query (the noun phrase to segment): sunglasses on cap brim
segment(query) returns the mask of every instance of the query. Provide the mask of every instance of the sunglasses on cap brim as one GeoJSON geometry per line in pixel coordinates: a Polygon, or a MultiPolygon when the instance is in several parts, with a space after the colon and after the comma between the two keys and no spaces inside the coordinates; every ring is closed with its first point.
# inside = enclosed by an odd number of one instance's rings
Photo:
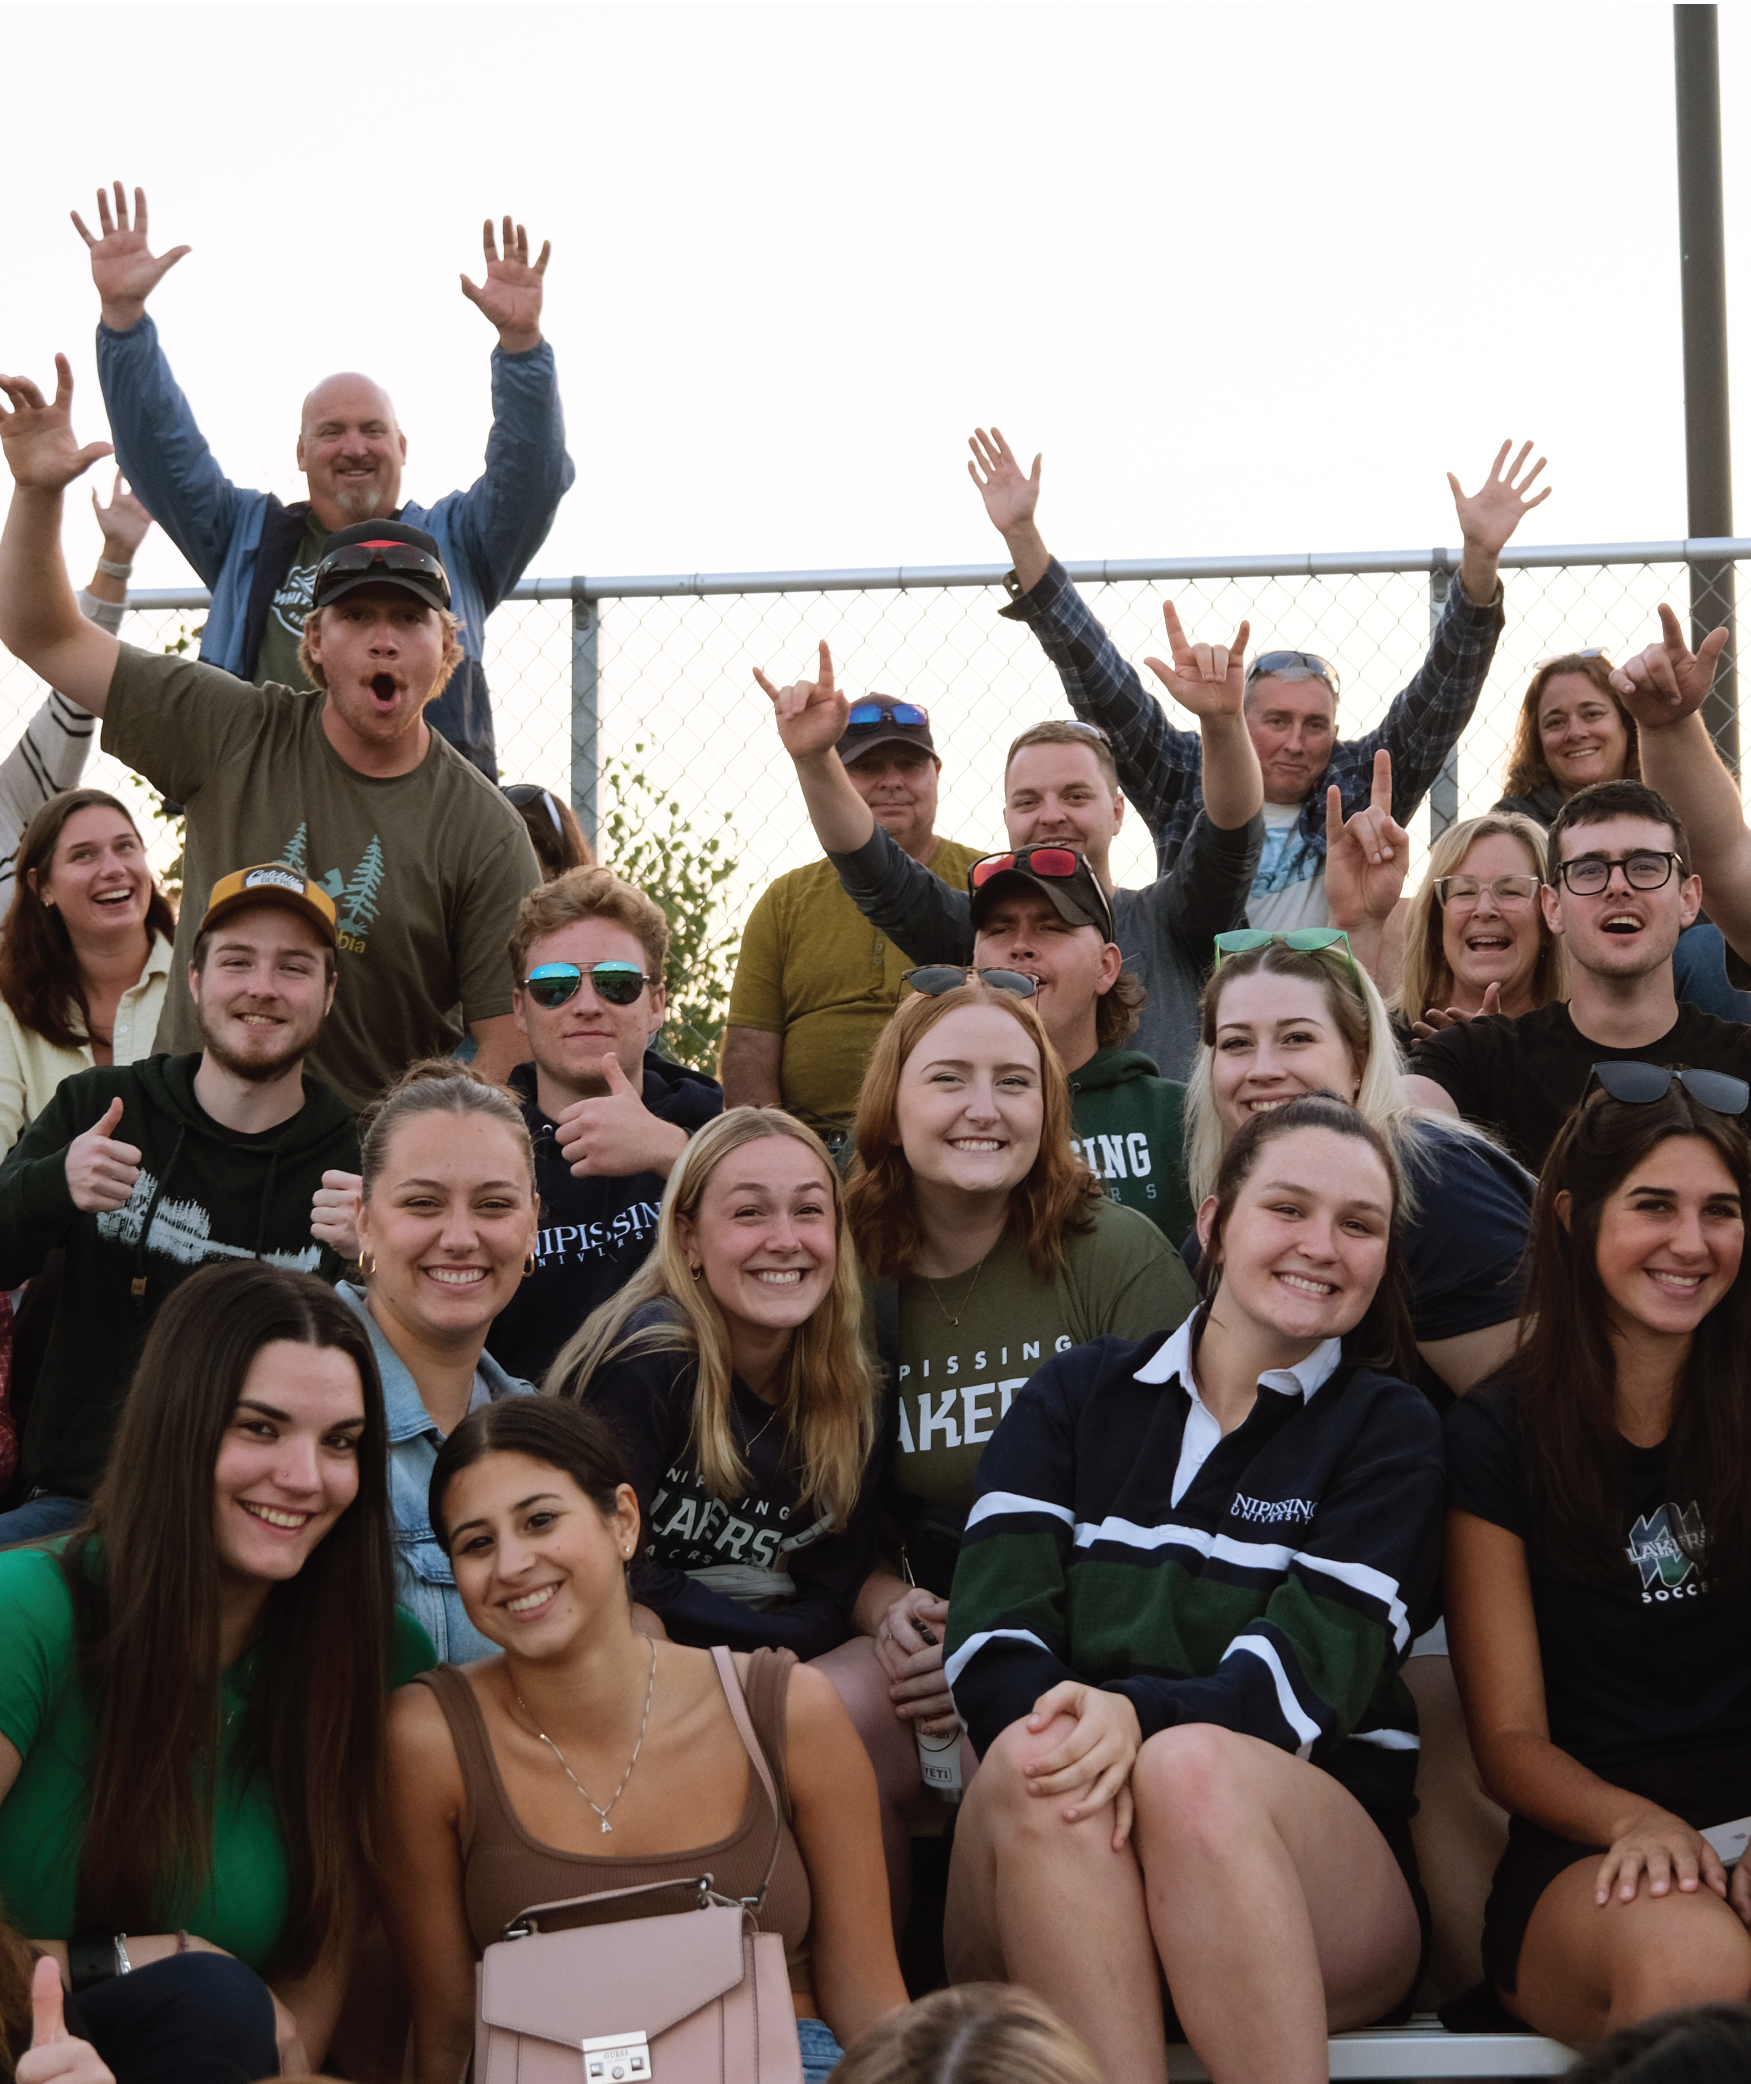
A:
{"type": "Polygon", "coordinates": [[[903,972],[903,980],[921,995],[934,997],[943,995],[976,980],[992,989],[1029,999],[1036,993],[1036,980],[1026,973],[1002,968],[979,968],[932,964],[903,972]]]}
{"type": "Polygon", "coordinates": [[[392,572],[416,573],[432,580],[441,592],[446,606],[450,598],[447,576],[441,563],[435,556],[416,545],[386,540],[345,545],[325,556],[319,564],[313,583],[313,594],[320,592],[326,581],[337,575],[367,572],[379,565],[392,572]]]}
{"type": "Polygon", "coordinates": [[[1701,1106],[1723,1116],[1743,1116],[1751,1102],[1751,1084],[1735,1076],[1703,1068],[1663,1066],[1640,1060],[1617,1060],[1593,1064],[1591,1077],[1610,1099],[1631,1105],[1653,1105],[1664,1099],[1676,1082],[1701,1106]]]}
{"type": "Polygon", "coordinates": [[[922,706],[903,702],[887,704],[870,702],[861,702],[851,706],[847,719],[847,729],[867,729],[886,724],[917,728],[929,728],[929,714],[922,706]]]}
{"type": "Polygon", "coordinates": [[[557,963],[540,965],[522,980],[522,987],[539,1007],[555,1009],[575,996],[587,974],[597,996],[608,1004],[623,1007],[632,1005],[652,980],[634,964],[618,962],[603,962],[584,968],[574,964],[557,963]]]}

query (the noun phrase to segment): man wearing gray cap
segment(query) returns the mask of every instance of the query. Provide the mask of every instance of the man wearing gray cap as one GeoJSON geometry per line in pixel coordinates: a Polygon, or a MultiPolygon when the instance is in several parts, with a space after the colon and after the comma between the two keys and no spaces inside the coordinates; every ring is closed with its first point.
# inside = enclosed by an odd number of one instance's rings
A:
{"type": "MultiPolygon", "coordinates": [[[[726,1105],[782,1105],[838,1143],[850,1123],[868,1054],[902,994],[901,978],[912,960],[888,934],[865,919],[845,892],[832,862],[821,860],[777,878],[757,901],[744,932],[731,996],[721,1072],[726,1105]]],[[[924,707],[882,695],[852,703],[836,748],[845,776],[896,848],[951,889],[964,891],[966,872],[980,851],[939,837],[934,830],[940,764],[924,707]]]]}

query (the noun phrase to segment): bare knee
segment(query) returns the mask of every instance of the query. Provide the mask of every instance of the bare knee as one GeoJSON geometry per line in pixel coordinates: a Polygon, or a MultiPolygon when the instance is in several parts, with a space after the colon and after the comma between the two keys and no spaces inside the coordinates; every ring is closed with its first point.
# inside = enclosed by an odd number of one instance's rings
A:
{"type": "Polygon", "coordinates": [[[1719,1916],[1686,1915],[1661,1931],[1650,1918],[1644,1922],[1637,1947],[1620,1949],[1612,1965],[1610,2011],[1611,2026],[1633,2023],[1666,2010],[1713,2002],[1744,2002],[1751,1993],[1751,1936],[1723,1905],[1719,1916]]]}
{"type": "Polygon", "coordinates": [[[1262,1817],[1256,1802],[1248,1798],[1248,1740],[1216,1725],[1191,1724],[1160,1732],[1141,1748],[1131,1778],[1140,1829],[1150,1834],[1162,1833],[1180,1842],[1191,1841],[1230,1848],[1238,1835],[1253,1835],[1262,1817]]]}

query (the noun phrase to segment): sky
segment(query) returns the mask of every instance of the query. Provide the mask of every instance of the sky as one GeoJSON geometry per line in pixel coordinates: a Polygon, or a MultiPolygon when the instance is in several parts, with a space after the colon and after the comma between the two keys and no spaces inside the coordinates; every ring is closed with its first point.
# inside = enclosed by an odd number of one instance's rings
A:
{"type": "MultiPolygon", "coordinates": [[[[0,303],[0,363],[46,378],[57,347],[72,356],[83,437],[105,433],[91,350],[97,303],[69,213],[113,177],[147,188],[154,241],[193,246],[151,301],[169,355],[218,457],[237,481],[297,495],[292,452],[299,398],[329,368],[359,366],[389,385],[410,443],[406,493],[427,500],[476,474],[488,421],[488,327],[456,284],[480,262],[480,218],[510,210],[553,246],[547,307],[578,476],[536,568],[602,574],[985,561],[1002,555],[963,470],[968,429],[993,420],[1046,466],[1042,527],[1068,557],[1120,557],[1453,543],[1448,468],[1472,484],[1504,436],[1536,440],[1556,491],[1525,532],[1546,543],[1681,536],[1685,528],[1670,10],[1661,6],[449,6],[4,7],[11,92],[0,142],[9,283],[0,303]]],[[[1729,254],[1751,224],[1751,151],[1726,126],[1729,254]]],[[[1751,59],[1745,11],[1722,12],[1723,105],[1741,105],[1751,59]]],[[[188,583],[178,553],[155,531],[134,584],[188,583]]],[[[1751,413],[1751,333],[1738,332],[1733,363],[1741,417],[1751,413]]],[[[96,541],[88,513],[70,513],[68,547],[81,564],[96,541]]]]}

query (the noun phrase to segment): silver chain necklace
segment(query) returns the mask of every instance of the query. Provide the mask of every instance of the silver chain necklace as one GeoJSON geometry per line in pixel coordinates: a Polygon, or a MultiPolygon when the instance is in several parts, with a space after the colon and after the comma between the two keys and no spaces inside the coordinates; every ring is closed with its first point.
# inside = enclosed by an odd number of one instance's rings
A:
{"type": "Polygon", "coordinates": [[[629,1781],[641,1750],[647,1727],[654,1691],[657,1661],[655,1643],[652,1639],[650,1675],[640,1730],[626,1772],[606,1807],[597,1804],[572,1770],[556,1743],[540,1729],[536,1718],[520,1694],[514,1691],[514,1696],[540,1742],[551,1751],[574,1787],[599,1818],[601,1833],[611,1832],[609,1816],[629,1781]]]}

